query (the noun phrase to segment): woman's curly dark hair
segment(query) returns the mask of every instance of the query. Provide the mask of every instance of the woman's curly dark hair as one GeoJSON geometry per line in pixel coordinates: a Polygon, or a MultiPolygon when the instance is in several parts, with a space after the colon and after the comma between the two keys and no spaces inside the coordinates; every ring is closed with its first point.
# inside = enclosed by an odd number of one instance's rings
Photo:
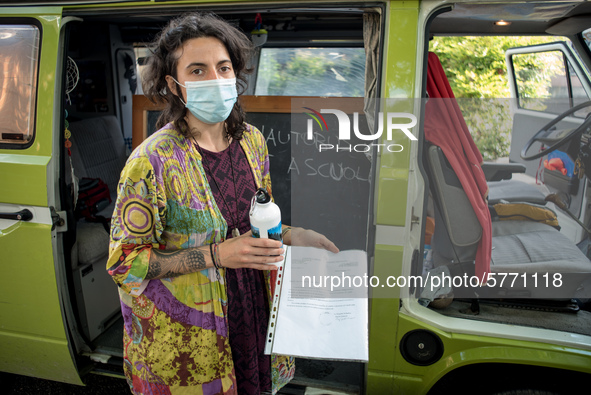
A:
{"type": "MultiPolygon", "coordinates": [[[[149,58],[142,76],[144,93],[146,97],[155,103],[166,103],[166,107],[161,113],[155,126],[159,129],[168,123],[173,122],[176,130],[187,137],[191,132],[185,119],[187,109],[178,96],[174,95],[168,88],[165,76],[170,75],[177,79],[176,69],[178,58],[175,54],[177,49],[183,46],[186,41],[194,38],[213,37],[221,41],[227,49],[236,76],[238,95],[242,94],[246,88],[246,81],[245,74],[251,71],[246,67],[253,47],[246,35],[223,19],[212,13],[188,13],[172,20],[167,25],[159,34],[152,45],[153,54],[149,58]]],[[[244,129],[245,114],[237,100],[226,122],[228,135],[237,140],[241,139],[244,129]]]]}

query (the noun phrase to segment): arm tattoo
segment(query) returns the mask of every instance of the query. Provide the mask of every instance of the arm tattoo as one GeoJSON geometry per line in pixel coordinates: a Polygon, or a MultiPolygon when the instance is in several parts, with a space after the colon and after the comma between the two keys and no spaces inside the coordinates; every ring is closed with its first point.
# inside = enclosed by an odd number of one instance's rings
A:
{"type": "Polygon", "coordinates": [[[195,248],[181,250],[167,251],[153,249],[150,257],[148,271],[145,279],[156,279],[172,277],[195,272],[202,270],[206,268],[206,262],[204,253],[200,250],[195,248]]]}

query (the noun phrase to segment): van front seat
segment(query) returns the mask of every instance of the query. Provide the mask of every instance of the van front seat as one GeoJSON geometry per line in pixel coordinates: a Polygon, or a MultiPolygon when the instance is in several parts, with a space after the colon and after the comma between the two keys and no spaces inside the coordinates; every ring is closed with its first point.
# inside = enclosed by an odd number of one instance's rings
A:
{"type": "MultiPolygon", "coordinates": [[[[512,180],[512,174],[525,172],[525,166],[518,163],[500,163],[486,162],[481,164],[485,177],[488,182],[489,192],[488,198],[490,204],[494,205],[502,200],[510,202],[524,202],[545,205],[546,203],[544,194],[536,187],[521,181],[516,180],[512,180]]],[[[428,63],[427,76],[429,83],[427,86],[427,94],[430,99],[436,99],[455,100],[455,96],[439,59],[435,53],[429,51],[428,58],[428,63]]]]}
{"type": "MultiPolygon", "coordinates": [[[[482,164],[482,157],[473,140],[436,54],[429,53],[427,87],[429,98],[425,106],[424,134],[427,141],[424,147],[424,159],[435,210],[435,228],[431,243],[434,266],[448,268],[452,276],[475,275],[484,277],[486,273],[499,274],[505,273],[519,275],[519,281],[504,283],[504,287],[467,287],[466,292],[487,297],[548,299],[553,298],[574,298],[584,294],[584,284],[591,276],[591,263],[572,241],[550,225],[529,221],[491,221],[486,193],[492,190],[491,183],[487,183],[482,164]],[[553,274],[566,275],[561,289],[531,286],[536,275],[540,277],[545,274],[550,278],[555,278],[553,274]]],[[[522,194],[518,201],[528,201],[523,194],[528,191],[525,183],[518,189],[510,186],[508,192],[522,194]]],[[[514,183],[499,181],[500,185],[509,185],[514,183]]]]}
{"type": "MultiPolygon", "coordinates": [[[[532,221],[492,221],[492,250],[490,268],[491,273],[497,274],[502,273],[517,274],[519,280],[511,284],[512,276],[502,287],[492,290],[481,290],[482,292],[491,291],[488,296],[492,297],[546,299],[583,297],[591,291],[583,289],[583,283],[591,277],[591,263],[573,242],[552,226],[532,221]],[[533,286],[534,277],[540,279],[547,273],[548,278],[553,279],[556,273],[560,276],[569,276],[569,280],[564,280],[562,289],[551,289],[545,286],[533,286]],[[577,276],[577,281],[570,281],[577,276]]],[[[457,176],[446,159],[440,147],[429,144],[426,149],[426,166],[434,201],[435,217],[435,228],[431,243],[434,267],[447,266],[452,276],[474,275],[474,262],[478,245],[482,236],[482,229],[469,200],[457,176]]]]}

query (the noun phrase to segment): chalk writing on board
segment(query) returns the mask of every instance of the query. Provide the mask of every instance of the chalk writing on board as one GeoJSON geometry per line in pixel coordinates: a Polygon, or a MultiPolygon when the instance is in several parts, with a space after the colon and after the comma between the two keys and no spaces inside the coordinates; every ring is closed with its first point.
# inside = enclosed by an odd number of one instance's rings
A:
{"type": "MultiPolygon", "coordinates": [[[[299,175],[312,176],[316,176],[337,181],[345,180],[350,181],[356,180],[365,182],[369,180],[369,167],[365,168],[361,166],[344,162],[325,161],[321,155],[315,158],[310,157],[304,159],[302,163],[292,155],[289,164],[285,170],[287,174],[294,172],[299,175]]],[[[261,125],[261,131],[265,137],[270,157],[273,158],[276,154],[273,153],[278,146],[294,146],[303,145],[315,148],[311,153],[318,153],[322,144],[331,144],[335,146],[339,146],[339,140],[334,136],[329,136],[314,132],[312,140],[307,139],[305,133],[292,131],[279,130],[261,125]]],[[[341,143],[340,152],[351,152],[351,144],[347,143],[344,147],[341,143]]]]}
{"type": "Polygon", "coordinates": [[[313,139],[311,140],[307,139],[307,134],[304,132],[299,132],[288,130],[279,130],[272,128],[268,128],[265,131],[266,125],[263,125],[261,132],[265,135],[266,141],[268,147],[276,147],[279,145],[299,145],[314,146],[317,152],[319,150],[320,144],[338,144],[340,140],[335,136],[322,134],[317,132],[313,133],[313,139]]]}
{"type": "Polygon", "coordinates": [[[325,178],[329,178],[335,181],[347,180],[351,181],[353,180],[364,181],[369,181],[367,170],[362,172],[361,166],[351,167],[342,163],[326,162],[318,164],[314,159],[310,158],[304,160],[304,169],[300,170],[296,160],[292,157],[290,165],[288,169],[288,173],[295,171],[298,175],[300,174],[308,176],[319,176],[325,178]]]}

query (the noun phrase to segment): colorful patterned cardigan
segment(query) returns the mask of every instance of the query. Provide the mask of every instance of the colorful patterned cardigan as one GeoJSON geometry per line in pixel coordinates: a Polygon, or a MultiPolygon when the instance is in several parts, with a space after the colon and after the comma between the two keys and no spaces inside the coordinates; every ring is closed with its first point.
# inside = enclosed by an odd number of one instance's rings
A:
{"type": "MultiPolygon", "coordinates": [[[[236,394],[236,383],[227,330],[227,297],[224,279],[224,269],[220,270],[219,282],[213,268],[190,274],[159,280],[145,280],[151,249],[179,249],[202,246],[221,241],[227,230],[227,225],[212,195],[199,154],[192,144],[169,124],[145,140],[132,154],[121,174],[115,211],[112,217],[110,251],[107,270],[119,287],[124,324],[124,369],[132,391],[138,394],[152,393],[163,394],[189,393],[194,394],[236,394]]],[[[271,188],[267,147],[263,136],[255,127],[248,125],[240,143],[251,167],[257,187],[271,188]]],[[[272,356],[273,394],[291,380],[296,368],[292,357],[272,356]]],[[[267,286],[270,290],[269,272],[265,272],[267,286]]]]}

